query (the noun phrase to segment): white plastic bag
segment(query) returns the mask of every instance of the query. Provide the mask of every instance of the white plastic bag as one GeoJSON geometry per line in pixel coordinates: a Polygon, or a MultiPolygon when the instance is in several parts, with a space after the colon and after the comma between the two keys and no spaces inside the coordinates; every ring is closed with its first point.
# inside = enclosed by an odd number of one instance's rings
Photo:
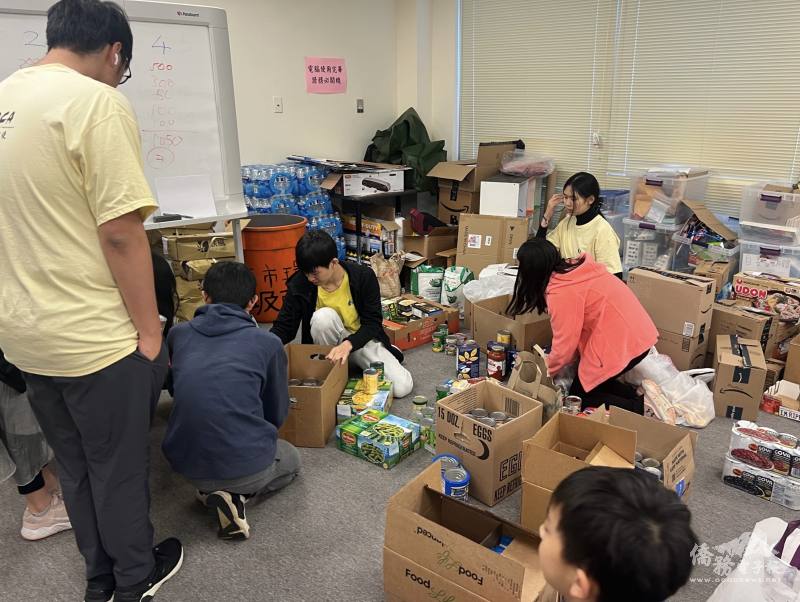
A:
{"type": "Polygon", "coordinates": [[[464,285],[474,279],[474,275],[472,271],[465,267],[452,266],[445,270],[441,291],[441,304],[452,307],[457,307],[463,312],[465,298],[464,293],[464,285]]]}
{"type": "Polygon", "coordinates": [[[787,528],[787,523],[779,518],[771,517],[756,523],[740,563],[720,584],[707,602],[800,602],[800,575],[798,570],[773,554],[773,548],[785,533],[787,528]]]}
{"type": "Polygon", "coordinates": [[[463,288],[464,297],[472,303],[500,296],[513,294],[515,279],[512,277],[496,274],[475,280],[466,283],[463,288]]]}

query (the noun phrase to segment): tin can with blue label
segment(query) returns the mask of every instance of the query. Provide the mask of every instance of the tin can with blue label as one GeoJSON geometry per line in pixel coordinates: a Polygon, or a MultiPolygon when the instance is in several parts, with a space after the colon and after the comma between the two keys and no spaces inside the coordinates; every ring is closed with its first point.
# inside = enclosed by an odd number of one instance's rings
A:
{"type": "Polygon", "coordinates": [[[456,358],[456,364],[457,378],[463,380],[480,377],[480,349],[476,341],[472,340],[466,340],[464,344],[459,346],[456,358]]]}
{"type": "Polygon", "coordinates": [[[451,468],[446,471],[443,476],[443,493],[448,496],[464,501],[468,501],[468,493],[470,478],[469,472],[461,467],[456,468],[451,468]]]}

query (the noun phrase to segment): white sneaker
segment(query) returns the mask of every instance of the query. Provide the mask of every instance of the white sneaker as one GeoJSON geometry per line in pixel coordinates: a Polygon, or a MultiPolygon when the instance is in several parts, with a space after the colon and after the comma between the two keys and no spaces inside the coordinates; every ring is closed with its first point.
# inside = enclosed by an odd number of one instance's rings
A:
{"type": "Polygon", "coordinates": [[[25,539],[31,541],[40,540],[58,533],[72,528],[70,520],[62,497],[55,492],[51,497],[51,502],[47,509],[40,513],[34,514],[27,507],[24,513],[21,531],[21,536],[25,539]]]}

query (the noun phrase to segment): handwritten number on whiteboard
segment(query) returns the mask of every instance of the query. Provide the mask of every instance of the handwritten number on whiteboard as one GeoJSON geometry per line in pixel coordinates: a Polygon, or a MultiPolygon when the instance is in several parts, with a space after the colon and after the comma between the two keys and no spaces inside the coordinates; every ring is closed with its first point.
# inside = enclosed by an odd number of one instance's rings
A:
{"type": "Polygon", "coordinates": [[[150,47],[154,48],[158,48],[162,49],[162,55],[165,55],[167,50],[171,50],[172,48],[166,45],[166,43],[163,39],[161,35],[159,35],[150,47]]]}
{"type": "Polygon", "coordinates": [[[33,31],[25,31],[24,34],[26,39],[24,45],[29,46],[46,47],[46,44],[36,42],[40,36],[39,32],[33,31]]]}

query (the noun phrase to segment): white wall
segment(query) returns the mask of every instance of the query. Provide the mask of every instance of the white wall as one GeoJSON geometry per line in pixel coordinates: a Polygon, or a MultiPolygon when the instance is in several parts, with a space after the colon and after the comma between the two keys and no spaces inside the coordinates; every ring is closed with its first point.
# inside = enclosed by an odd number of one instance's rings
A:
{"type": "Polygon", "coordinates": [[[279,162],[289,154],[300,154],[343,159],[361,159],[376,130],[388,127],[396,117],[395,4],[394,0],[233,0],[198,0],[194,3],[212,5],[226,10],[228,18],[242,163],[279,162]],[[349,80],[347,93],[339,95],[310,95],[305,92],[304,56],[342,57],[346,59],[349,80]],[[282,96],[285,111],[281,115],[272,112],[272,96],[282,96]],[[356,98],[365,98],[365,114],[356,114],[356,98]]]}

